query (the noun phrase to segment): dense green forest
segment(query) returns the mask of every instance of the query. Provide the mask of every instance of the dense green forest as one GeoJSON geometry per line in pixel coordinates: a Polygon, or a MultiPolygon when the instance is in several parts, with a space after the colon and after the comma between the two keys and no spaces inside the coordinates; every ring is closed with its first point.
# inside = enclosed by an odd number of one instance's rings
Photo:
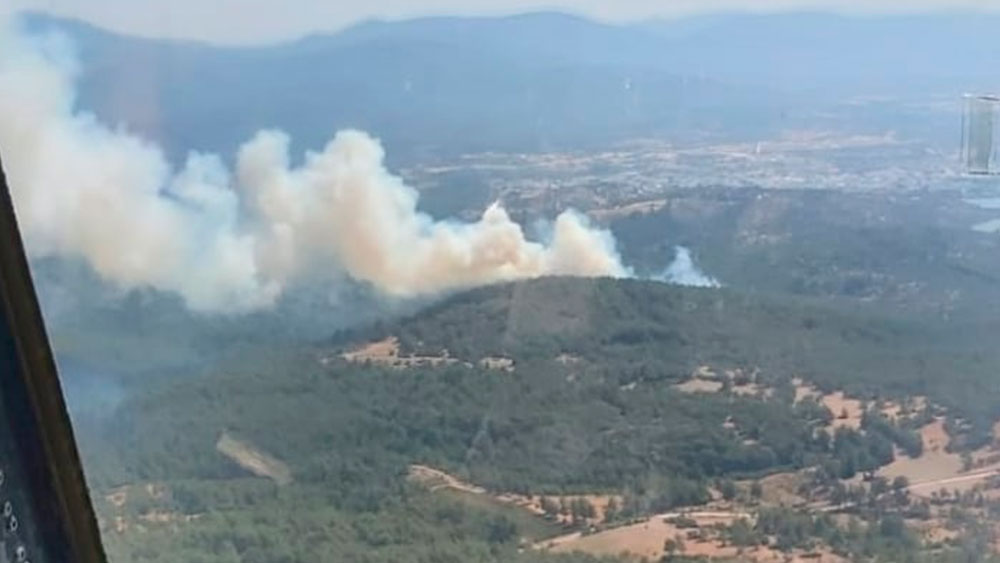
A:
{"type": "Polygon", "coordinates": [[[996,374],[1000,354],[990,338],[1000,327],[996,320],[963,321],[940,317],[930,324],[924,316],[874,311],[863,303],[839,302],[733,291],[677,287],[648,281],[547,279],[527,283],[480,288],[456,296],[401,322],[377,325],[366,333],[347,333],[348,340],[364,336],[398,335],[405,352],[436,353],[446,349],[459,358],[474,358],[500,354],[524,363],[553,358],[562,353],[579,356],[597,377],[615,378],[623,385],[634,381],[683,380],[700,364],[759,371],[764,381],[772,385],[799,375],[826,390],[842,389],[855,396],[890,398],[924,395],[948,410],[956,420],[957,442],[976,447],[988,439],[991,423],[1000,417],[1000,398],[996,374]]]}
{"type": "Polygon", "coordinates": [[[90,481],[100,493],[147,482],[165,483],[170,493],[160,501],[133,499],[118,509],[98,496],[99,510],[108,521],[125,510],[134,519],[157,509],[198,518],[138,534],[110,534],[109,548],[119,561],[399,561],[590,561],[587,557],[559,556],[517,547],[562,531],[560,527],[510,507],[429,492],[405,480],[410,463],[427,464],[489,489],[530,495],[607,492],[624,495],[620,518],[635,517],[708,501],[710,485],[721,479],[756,478],[778,471],[818,466],[843,479],[892,461],[895,447],[919,454],[914,430],[931,412],[894,424],[875,412],[866,413],[860,430],[823,430],[834,414],[815,401],[796,401],[790,378],[799,375],[825,389],[845,389],[858,396],[887,399],[920,394],[946,409],[960,447],[983,441],[999,405],[990,367],[1000,359],[971,327],[922,325],[858,310],[833,309],[815,302],[624,280],[546,279],[477,289],[454,296],[411,317],[334,335],[313,345],[238,346],[196,375],[157,380],[127,398],[112,417],[81,422],[78,431],[90,481]],[[214,449],[221,432],[232,432],[290,465],[295,483],[284,488],[252,477],[214,449]],[[343,361],[338,354],[387,335],[399,337],[402,353],[447,354],[460,361],[444,366],[399,368],[343,361]],[[685,393],[675,386],[705,363],[772,390],[766,394],[739,394],[727,383],[719,393],[685,393]],[[478,359],[502,355],[515,361],[513,371],[480,368],[478,359]]]}
{"type": "Polygon", "coordinates": [[[337,561],[368,563],[453,563],[505,561],[529,563],[599,563],[600,559],[581,555],[559,556],[532,551],[518,552],[522,542],[555,533],[559,530],[540,519],[530,517],[513,508],[474,505],[457,498],[401,485],[377,507],[340,507],[329,491],[337,484],[295,485],[280,489],[265,482],[245,480],[174,483],[166,507],[201,515],[195,520],[175,526],[150,524],[146,532],[105,533],[107,547],[113,556],[112,560],[172,563],[180,561],[195,563],[279,563],[337,561]]]}

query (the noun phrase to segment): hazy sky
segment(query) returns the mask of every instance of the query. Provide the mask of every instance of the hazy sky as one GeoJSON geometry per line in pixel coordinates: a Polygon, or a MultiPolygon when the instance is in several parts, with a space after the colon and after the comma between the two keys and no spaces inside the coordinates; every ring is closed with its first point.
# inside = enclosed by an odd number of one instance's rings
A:
{"type": "Polygon", "coordinates": [[[556,10],[573,12],[608,21],[623,21],[725,11],[830,10],[849,13],[914,12],[944,9],[979,10],[1000,10],[1000,0],[0,0],[1,9],[30,9],[77,17],[104,27],[135,34],[190,38],[229,43],[255,43],[287,39],[311,32],[337,29],[362,19],[374,17],[401,18],[435,14],[503,14],[537,10],[556,10]]]}

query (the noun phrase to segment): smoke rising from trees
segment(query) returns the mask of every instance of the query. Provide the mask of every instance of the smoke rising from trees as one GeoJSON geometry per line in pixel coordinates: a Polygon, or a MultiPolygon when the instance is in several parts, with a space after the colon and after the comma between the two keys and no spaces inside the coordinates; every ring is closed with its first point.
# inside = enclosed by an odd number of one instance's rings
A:
{"type": "Polygon", "coordinates": [[[369,283],[389,294],[406,296],[547,275],[626,276],[631,273],[622,264],[611,233],[591,227],[583,216],[569,210],[556,217],[547,241],[530,240],[497,202],[475,222],[437,221],[417,210],[418,192],[385,169],[383,148],[377,140],[360,131],[341,131],[320,151],[307,153],[302,166],[290,166],[289,137],[280,131],[262,130],[240,148],[232,171],[218,155],[192,153],[182,168],[174,170],[159,147],[120,129],[113,129],[75,107],[75,77],[78,71],[69,41],[59,36],[28,36],[9,23],[0,21],[0,134],[5,168],[30,255],[83,257],[102,278],[124,288],[148,287],[179,294],[193,310],[239,312],[270,306],[295,279],[317,272],[336,271],[369,283]]]}

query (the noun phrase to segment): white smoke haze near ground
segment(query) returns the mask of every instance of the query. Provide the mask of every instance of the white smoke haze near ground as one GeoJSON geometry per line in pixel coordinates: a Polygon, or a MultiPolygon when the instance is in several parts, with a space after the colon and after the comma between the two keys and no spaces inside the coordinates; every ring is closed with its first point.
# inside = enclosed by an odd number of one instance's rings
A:
{"type": "Polygon", "coordinates": [[[206,311],[244,311],[269,306],[294,279],[315,272],[341,270],[392,295],[409,296],[494,282],[552,275],[628,277],[610,233],[590,227],[585,218],[569,210],[556,217],[549,241],[531,241],[498,203],[490,207],[476,223],[436,222],[416,209],[418,193],[384,168],[384,152],[378,141],[359,131],[340,131],[320,153],[308,153],[302,167],[289,167],[289,137],[278,131],[261,131],[241,148],[232,173],[217,156],[192,154],[181,171],[173,171],[159,148],[121,130],[112,130],[87,113],[75,111],[75,67],[68,42],[58,37],[28,37],[0,20],[0,136],[5,168],[30,255],[84,257],[100,276],[124,288],[149,287],[180,294],[191,309],[206,311]]]}
{"type": "Polygon", "coordinates": [[[714,278],[703,273],[694,263],[689,249],[682,246],[676,246],[674,259],[657,278],[668,283],[685,286],[698,287],[720,287],[720,283],[714,278]]]}

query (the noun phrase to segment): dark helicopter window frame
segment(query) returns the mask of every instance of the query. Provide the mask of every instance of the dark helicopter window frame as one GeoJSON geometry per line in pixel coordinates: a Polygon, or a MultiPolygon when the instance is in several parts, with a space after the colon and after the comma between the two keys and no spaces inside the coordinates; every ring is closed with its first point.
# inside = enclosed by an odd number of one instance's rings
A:
{"type": "Polygon", "coordinates": [[[0,516],[0,543],[14,542],[16,553],[10,561],[40,563],[102,563],[106,560],[59,380],[18,227],[8,184],[0,160],[0,302],[4,311],[0,328],[0,426],[0,516]]]}

